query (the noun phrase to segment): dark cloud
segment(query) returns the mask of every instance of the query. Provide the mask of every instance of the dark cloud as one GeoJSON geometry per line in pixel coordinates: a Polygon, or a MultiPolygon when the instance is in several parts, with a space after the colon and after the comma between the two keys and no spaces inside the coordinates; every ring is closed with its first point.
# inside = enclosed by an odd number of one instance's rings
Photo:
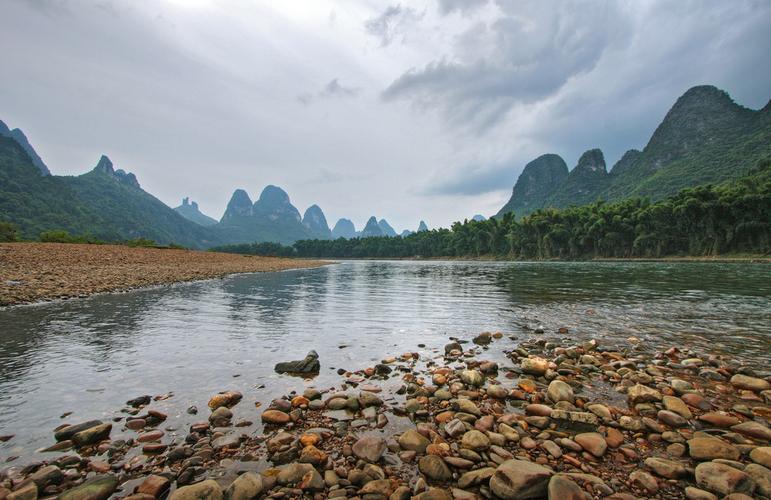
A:
{"type": "Polygon", "coordinates": [[[441,14],[444,15],[457,11],[466,14],[488,4],[490,0],[438,0],[438,9],[441,14]]]}
{"type": "Polygon", "coordinates": [[[426,188],[422,193],[426,195],[456,195],[471,196],[501,190],[502,186],[513,186],[522,167],[516,164],[514,160],[508,160],[503,162],[494,162],[481,165],[465,165],[460,175],[454,174],[439,176],[430,184],[426,188]]]}
{"type": "Polygon", "coordinates": [[[399,35],[403,36],[412,25],[423,18],[425,12],[421,13],[414,9],[409,7],[404,7],[400,4],[396,4],[387,7],[382,13],[375,17],[368,19],[364,24],[365,31],[369,34],[379,39],[381,47],[389,46],[399,35]]]}

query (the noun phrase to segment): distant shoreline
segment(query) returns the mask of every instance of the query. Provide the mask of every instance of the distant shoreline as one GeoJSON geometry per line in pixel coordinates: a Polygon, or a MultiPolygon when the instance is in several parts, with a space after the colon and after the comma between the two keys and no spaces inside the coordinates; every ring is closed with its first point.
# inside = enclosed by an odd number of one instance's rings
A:
{"type": "Polygon", "coordinates": [[[162,285],[219,278],[242,273],[267,272],[319,267],[330,261],[266,257],[175,249],[139,248],[116,245],[100,245],[57,243],[24,243],[0,243],[0,308],[10,306],[84,297],[96,294],[122,292],[162,285]]]}
{"type": "Polygon", "coordinates": [[[556,263],[560,262],[569,263],[610,262],[683,262],[726,263],[771,263],[771,256],[753,255],[740,255],[742,256],[696,257],[675,257],[649,258],[611,258],[577,259],[573,260],[561,259],[527,260],[508,259],[493,257],[430,257],[426,258],[420,257],[351,257],[345,258],[327,257],[323,258],[338,261],[426,261],[491,262],[532,263],[556,263]]]}

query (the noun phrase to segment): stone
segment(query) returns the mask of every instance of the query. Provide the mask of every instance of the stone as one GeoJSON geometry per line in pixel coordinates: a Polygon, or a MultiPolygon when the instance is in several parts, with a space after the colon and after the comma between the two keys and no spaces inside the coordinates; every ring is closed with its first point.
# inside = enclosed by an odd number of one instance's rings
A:
{"type": "Polygon", "coordinates": [[[325,486],[324,480],[312,465],[300,463],[293,463],[283,467],[276,477],[278,484],[286,486],[293,486],[305,490],[323,490],[325,486]]]}
{"type": "Polygon", "coordinates": [[[665,409],[675,413],[686,419],[690,419],[693,417],[692,413],[683,400],[677,397],[665,395],[662,400],[665,409]]]}
{"type": "Polygon", "coordinates": [[[499,385],[490,385],[487,389],[487,393],[490,397],[503,400],[507,398],[509,392],[505,388],[499,385]]]}
{"type": "Polygon", "coordinates": [[[403,433],[398,439],[399,446],[404,450],[414,451],[421,454],[425,452],[426,448],[430,443],[430,441],[414,429],[409,429],[403,433]]]}
{"type": "Polygon", "coordinates": [[[761,439],[767,441],[771,441],[771,429],[758,422],[752,421],[748,421],[743,423],[731,426],[731,430],[750,437],[761,439]]]}
{"type": "Polygon", "coordinates": [[[771,389],[771,383],[765,380],[740,374],[736,374],[730,379],[730,383],[735,387],[742,389],[758,392],[771,389]]]}
{"type": "Polygon", "coordinates": [[[422,473],[430,479],[439,482],[446,482],[452,480],[452,472],[441,457],[434,455],[425,455],[419,461],[418,466],[421,473],[422,473]]]}
{"type": "Polygon", "coordinates": [[[744,468],[744,472],[752,478],[756,485],[756,492],[757,492],[766,497],[771,497],[771,470],[758,464],[749,464],[744,468]]]}
{"type": "Polygon", "coordinates": [[[248,471],[238,477],[225,491],[224,496],[226,500],[255,500],[259,497],[263,490],[263,483],[261,475],[250,471],[248,471]]]}
{"type": "Polygon", "coordinates": [[[641,403],[645,403],[661,401],[662,397],[661,393],[658,391],[641,384],[636,384],[628,389],[627,394],[630,404],[635,405],[641,403]]]}
{"type": "Polygon", "coordinates": [[[751,460],[767,468],[771,469],[771,447],[757,447],[752,450],[749,455],[751,460]]]}
{"type": "Polygon", "coordinates": [[[378,462],[382,456],[386,449],[386,444],[384,439],[376,436],[366,436],[357,440],[352,447],[353,453],[359,458],[371,462],[378,462]]]}
{"type": "Polygon", "coordinates": [[[420,494],[412,497],[413,500],[453,500],[453,497],[446,491],[442,489],[436,488],[432,488],[420,494]]]}
{"type": "Polygon", "coordinates": [[[464,413],[468,413],[477,417],[481,416],[481,412],[477,406],[469,399],[462,398],[455,401],[455,405],[457,410],[464,413]]]}
{"type": "Polygon", "coordinates": [[[739,419],[733,416],[715,412],[710,412],[699,416],[698,420],[705,422],[713,426],[718,427],[726,428],[740,423],[739,419]]]}
{"type": "MultiPolygon", "coordinates": [[[[3,495],[4,500],[37,500],[38,496],[38,488],[34,481],[26,484],[7,494],[7,496],[3,495]]],[[[0,487],[0,494],[4,493],[6,490],[0,487]]]]}
{"type": "Polygon", "coordinates": [[[645,490],[650,494],[654,494],[659,490],[658,482],[655,477],[643,470],[638,469],[630,473],[629,478],[632,484],[645,490]]]}
{"type": "Polygon", "coordinates": [[[53,484],[59,484],[62,480],[64,476],[60,468],[55,465],[50,465],[42,467],[28,477],[38,486],[41,491],[47,486],[53,484]]]}
{"type": "Polygon", "coordinates": [[[726,495],[733,493],[745,493],[751,496],[754,491],[756,485],[749,475],[739,470],[724,464],[713,462],[703,462],[696,466],[695,472],[696,482],[698,486],[708,490],[719,494],[726,495]]]}
{"type": "Polygon", "coordinates": [[[463,448],[472,450],[478,452],[487,450],[490,446],[490,439],[483,433],[475,429],[469,431],[464,434],[461,440],[461,445],[463,448]]]}
{"type": "Polygon", "coordinates": [[[320,371],[320,364],[318,354],[312,350],[306,356],[303,360],[284,362],[279,363],[275,365],[274,369],[277,373],[300,374],[306,375],[313,374],[318,374],[320,371]]]}
{"type": "Polygon", "coordinates": [[[458,480],[458,486],[463,489],[479,485],[487,481],[495,472],[495,468],[491,467],[484,467],[479,469],[473,470],[462,474],[458,480]]]}
{"type": "Polygon", "coordinates": [[[707,491],[697,488],[688,485],[685,489],[686,500],[718,500],[717,496],[707,491]]]}
{"type": "Polygon", "coordinates": [[[548,369],[549,364],[547,360],[539,357],[535,357],[531,358],[526,358],[522,359],[520,363],[520,367],[523,373],[539,376],[543,376],[548,369]]]}
{"type": "MultiPolygon", "coordinates": [[[[118,486],[119,482],[116,476],[109,474],[93,478],[76,487],[63,492],[59,495],[58,500],[107,500],[114,493],[118,486]]],[[[179,500],[177,499],[168,499],[171,500],[179,500]]]]}
{"type": "Polygon", "coordinates": [[[158,498],[165,494],[169,488],[171,483],[169,479],[163,476],[153,474],[145,478],[145,480],[136,488],[136,493],[149,495],[155,498],[158,498]]]}
{"type": "Polygon", "coordinates": [[[669,479],[678,479],[687,476],[688,472],[684,465],[678,462],[657,457],[648,457],[644,462],[646,466],[655,472],[659,476],[669,479]]]}
{"type": "Polygon", "coordinates": [[[566,476],[560,474],[556,474],[549,480],[547,492],[548,496],[548,500],[585,500],[585,497],[583,489],[566,476]]]}
{"type": "Polygon", "coordinates": [[[624,435],[618,430],[611,427],[607,429],[605,439],[608,446],[615,449],[621,446],[624,442],[624,435]]]}
{"type": "Polygon", "coordinates": [[[484,383],[485,379],[481,372],[474,370],[463,370],[460,375],[461,380],[466,384],[475,387],[481,387],[484,383]]]}
{"type": "Polygon", "coordinates": [[[600,404],[589,404],[586,408],[597,416],[605,421],[609,421],[613,418],[611,413],[607,406],[600,404]]]}
{"type": "Polygon", "coordinates": [[[382,405],[383,401],[375,394],[371,392],[367,391],[360,392],[358,400],[361,408],[378,407],[382,405]]]}
{"type": "Polygon", "coordinates": [[[678,414],[674,412],[667,410],[660,410],[657,414],[658,420],[671,427],[676,428],[684,427],[688,425],[687,420],[678,414]]]}
{"type": "Polygon", "coordinates": [[[734,446],[720,439],[713,437],[696,437],[687,441],[690,456],[696,460],[712,460],[717,459],[738,460],[741,454],[739,450],[734,446]]]}
{"type": "Polygon", "coordinates": [[[558,380],[554,380],[550,382],[547,391],[547,397],[551,402],[556,403],[562,401],[566,401],[572,404],[575,400],[575,398],[572,387],[564,381],[558,380]]]}
{"type": "Polygon", "coordinates": [[[604,455],[607,449],[607,443],[605,439],[601,434],[594,432],[584,433],[576,435],[573,439],[576,442],[584,449],[596,457],[600,458],[604,455]]]}
{"type": "Polygon", "coordinates": [[[389,479],[378,479],[367,483],[360,489],[358,493],[363,496],[370,495],[378,495],[381,499],[389,496],[394,492],[395,484],[389,479]]]}
{"type": "Polygon", "coordinates": [[[54,436],[57,441],[61,441],[70,440],[75,434],[80,432],[97,426],[102,425],[102,421],[98,420],[91,420],[83,423],[66,426],[59,430],[55,432],[54,436]]]}
{"type": "Polygon", "coordinates": [[[300,454],[299,461],[301,463],[308,463],[317,466],[323,465],[327,460],[327,454],[321,450],[312,445],[303,448],[300,454]]]}
{"type": "Polygon", "coordinates": [[[262,422],[275,425],[283,425],[287,423],[291,420],[289,414],[276,410],[265,410],[262,414],[262,422]]]}
{"type": "Polygon", "coordinates": [[[514,500],[539,498],[547,495],[549,482],[553,473],[550,469],[532,462],[516,459],[504,461],[490,478],[490,488],[493,493],[503,500],[514,500]]]}
{"type": "Polygon", "coordinates": [[[112,424],[107,423],[105,424],[101,424],[81,431],[73,435],[71,439],[75,445],[79,447],[94,444],[109,437],[112,428],[112,424]]]}
{"type": "Polygon", "coordinates": [[[236,405],[243,397],[241,393],[236,391],[226,391],[215,395],[211,397],[208,403],[209,408],[213,411],[220,407],[225,407],[230,408],[236,405]]]}
{"type": "Polygon", "coordinates": [[[599,424],[599,420],[594,413],[586,412],[580,412],[568,411],[557,409],[551,411],[550,417],[557,422],[558,427],[565,427],[577,430],[586,430],[595,429],[599,424]]]}

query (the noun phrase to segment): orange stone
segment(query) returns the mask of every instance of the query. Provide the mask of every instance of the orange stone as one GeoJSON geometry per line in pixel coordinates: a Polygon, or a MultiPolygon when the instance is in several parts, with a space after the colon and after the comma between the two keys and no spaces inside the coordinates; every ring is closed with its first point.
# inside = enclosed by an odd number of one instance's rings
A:
{"type": "Polygon", "coordinates": [[[292,407],[298,407],[306,405],[308,405],[310,401],[306,398],[302,396],[297,396],[291,400],[292,407]]]}
{"type": "Polygon", "coordinates": [[[304,433],[300,438],[301,444],[305,447],[310,446],[314,446],[322,440],[318,434],[310,433],[304,433]]]}

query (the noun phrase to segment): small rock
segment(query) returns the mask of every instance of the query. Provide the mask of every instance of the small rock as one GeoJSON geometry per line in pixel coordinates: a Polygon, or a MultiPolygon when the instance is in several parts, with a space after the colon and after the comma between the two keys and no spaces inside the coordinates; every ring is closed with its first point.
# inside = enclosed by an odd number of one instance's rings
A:
{"type": "Polygon", "coordinates": [[[384,439],[374,436],[366,436],[359,439],[352,447],[353,452],[357,457],[370,462],[378,462],[386,449],[386,444],[384,439]]]}
{"type": "MultiPolygon", "coordinates": [[[[118,487],[118,478],[113,475],[102,475],[89,480],[78,486],[63,492],[59,495],[58,500],[107,500],[118,487]]],[[[184,499],[169,499],[172,500],[186,500],[184,499]]]]}
{"type": "Polygon", "coordinates": [[[696,466],[695,472],[696,484],[706,489],[723,495],[727,495],[736,492],[750,495],[754,492],[755,484],[749,475],[739,470],[724,464],[713,462],[705,462],[696,466]]]}
{"type": "Polygon", "coordinates": [[[607,443],[604,437],[600,434],[595,432],[585,433],[576,435],[573,440],[579,444],[582,448],[598,458],[603,457],[607,449],[607,443]]]}
{"type": "Polygon", "coordinates": [[[225,492],[225,499],[230,500],[253,500],[258,498],[263,489],[263,484],[262,477],[258,474],[250,471],[241,475],[229,486],[225,492]]]}
{"type": "Polygon", "coordinates": [[[452,473],[446,463],[440,457],[433,455],[426,455],[420,459],[418,465],[420,472],[433,481],[444,482],[450,481],[452,478],[452,473]]]}
{"type": "Polygon", "coordinates": [[[525,460],[512,459],[506,461],[500,465],[490,479],[490,488],[493,493],[504,500],[513,500],[543,497],[547,495],[548,485],[553,472],[545,467],[525,460]]]}

